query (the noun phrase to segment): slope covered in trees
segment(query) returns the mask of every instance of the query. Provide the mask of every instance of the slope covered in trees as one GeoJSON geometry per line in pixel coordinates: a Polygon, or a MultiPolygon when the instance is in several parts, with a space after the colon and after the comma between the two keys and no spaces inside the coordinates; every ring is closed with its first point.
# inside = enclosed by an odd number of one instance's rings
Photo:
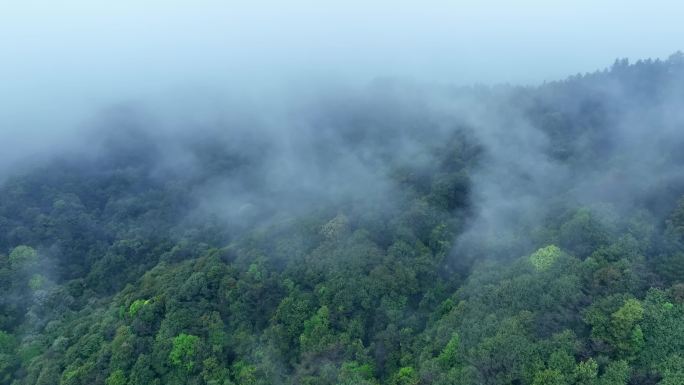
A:
{"type": "Polygon", "coordinates": [[[151,126],[129,109],[114,110],[103,117],[93,135],[98,144],[96,150],[65,153],[4,178],[0,190],[0,384],[121,385],[184,384],[404,384],[663,384],[684,384],[684,155],[684,59],[677,53],[667,61],[617,62],[608,70],[534,87],[423,88],[379,82],[362,91],[337,94],[297,108],[277,123],[242,117],[226,125],[171,134],[151,126]]]}

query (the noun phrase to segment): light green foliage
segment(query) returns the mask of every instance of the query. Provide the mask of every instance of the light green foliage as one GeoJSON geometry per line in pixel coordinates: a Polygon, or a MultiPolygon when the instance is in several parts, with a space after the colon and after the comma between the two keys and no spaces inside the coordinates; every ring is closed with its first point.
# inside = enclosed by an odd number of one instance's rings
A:
{"type": "Polygon", "coordinates": [[[17,269],[21,267],[28,267],[33,265],[37,262],[38,258],[38,254],[31,246],[21,245],[14,248],[9,255],[9,260],[10,264],[13,269],[17,269]]]}
{"type": "Polygon", "coordinates": [[[678,372],[666,373],[662,380],[657,384],[660,385],[679,385],[684,384],[684,372],[678,372]]]}
{"type": "Polygon", "coordinates": [[[63,373],[62,377],[60,380],[60,385],[84,385],[92,383],[96,377],[97,373],[97,369],[94,362],[90,361],[84,362],[75,362],[67,366],[63,373]]]}
{"type": "Polygon", "coordinates": [[[350,362],[345,362],[342,364],[336,385],[375,385],[376,383],[373,377],[373,367],[369,364],[361,364],[355,361],[350,362]]]}
{"type": "Polygon", "coordinates": [[[243,361],[238,361],[233,364],[232,371],[234,373],[237,385],[257,385],[257,380],[256,373],[257,369],[256,366],[247,363],[243,361]]]}
{"type": "Polygon", "coordinates": [[[390,381],[390,385],[417,385],[420,380],[418,374],[413,367],[401,367],[394,375],[390,381]]]}
{"type": "Polygon", "coordinates": [[[438,357],[438,359],[443,366],[450,367],[455,365],[458,359],[459,337],[458,333],[454,332],[451,338],[438,357]]]}
{"type": "Polygon", "coordinates": [[[264,277],[264,274],[262,266],[261,266],[257,263],[251,263],[247,272],[249,276],[250,277],[254,280],[257,281],[262,281],[264,277]]]}
{"type": "Polygon", "coordinates": [[[30,279],[28,283],[28,286],[33,290],[38,290],[44,287],[46,280],[44,276],[40,274],[34,274],[30,279]]]}
{"type": "Polygon", "coordinates": [[[575,369],[575,377],[578,384],[592,384],[596,379],[598,375],[598,363],[592,358],[590,358],[585,361],[579,362],[575,369]]]}
{"type": "Polygon", "coordinates": [[[537,372],[531,385],[566,385],[567,381],[563,375],[559,370],[548,369],[537,372]]]}
{"type": "Polygon", "coordinates": [[[551,267],[560,256],[562,251],[555,245],[550,245],[539,249],[531,255],[530,254],[529,259],[530,263],[534,266],[536,270],[541,271],[546,270],[551,267]]]}
{"type": "Polygon", "coordinates": [[[644,311],[643,307],[639,301],[635,299],[628,299],[621,308],[611,315],[611,323],[615,346],[621,351],[629,356],[633,356],[643,347],[644,343],[643,333],[639,324],[644,315],[644,311]]]}
{"type": "Polygon", "coordinates": [[[174,366],[182,368],[189,372],[193,370],[196,365],[195,360],[198,352],[200,340],[197,336],[181,333],[173,339],[173,344],[172,349],[169,355],[169,359],[174,366]]]}
{"type": "Polygon", "coordinates": [[[127,381],[125,374],[122,370],[118,369],[111,373],[104,383],[107,385],[126,385],[127,381]]]}
{"type": "Polygon", "coordinates": [[[684,357],[677,354],[673,354],[665,360],[659,364],[661,374],[663,378],[657,385],[679,385],[684,384],[684,357]]]}
{"type": "Polygon", "coordinates": [[[134,317],[144,306],[149,304],[152,300],[146,299],[147,300],[139,299],[131,303],[129,307],[129,311],[128,312],[131,317],[134,317]]]}
{"type": "Polygon", "coordinates": [[[592,327],[592,336],[595,340],[607,342],[615,351],[616,355],[620,358],[629,360],[633,360],[641,349],[644,347],[644,335],[640,323],[644,316],[644,308],[640,301],[632,298],[628,298],[620,301],[620,297],[610,297],[592,306],[586,314],[585,319],[592,327]]]}
{"type": "Polygon", "coordinates": [[[333,337],[330,328],[330,313],[327,306],[321,306],[318,310],[311,318],[304,322],[304,328],[303,332],[300,336],[300,340],[301,348],[306,351],[318,351],[333,341],[333,337]]]}
{"type": "Polygon", "coordinates": [[[632,328],[643,318],[644,310],[641,302],[635,299],[627,299],[624,303],[622,307],[612,314],[612,322],[615,329],[620,330],[626,330],[632,328]]]}

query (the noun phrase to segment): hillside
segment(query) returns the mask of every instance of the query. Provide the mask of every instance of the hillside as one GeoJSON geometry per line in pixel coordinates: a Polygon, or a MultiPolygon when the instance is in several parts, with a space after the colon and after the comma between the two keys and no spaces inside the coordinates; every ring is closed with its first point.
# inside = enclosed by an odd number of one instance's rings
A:
{"type": "Polygon", "coordinates": [[[608,69],[534,87],[435,87],[380,80],[362,89],[333,92],[292,106],[283,114],[264,114],[256,106],[210,126],[169,129],[132,105],[104,112],[89,131],[91,145],[30,162],[2,179],[0,198],[0,384],[120,385],[417,384],[684,384],[684,151],[684,56],[675,53],[666,61],[617,62],[608,69]]]}

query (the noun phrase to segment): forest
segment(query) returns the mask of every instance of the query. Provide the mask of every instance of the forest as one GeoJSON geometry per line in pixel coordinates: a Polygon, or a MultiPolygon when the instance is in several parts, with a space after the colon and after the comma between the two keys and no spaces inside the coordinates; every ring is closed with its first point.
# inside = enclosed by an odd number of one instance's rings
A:
{"type": "Polygon", "coordinates": [[[677,53],[664,60],[617,61],[606,69],[536,86],[459,86],[419,85],[381,79],[358,89],[330,91],[265,115],[258,105],[236,111],[211,124],[168,123],[132,103],[113,107],[89,123],[88,145],[25,161],[0,176],[0,385],[366,385],[487,384],[571,385],[684,384],[684,54],[677,53]]]}

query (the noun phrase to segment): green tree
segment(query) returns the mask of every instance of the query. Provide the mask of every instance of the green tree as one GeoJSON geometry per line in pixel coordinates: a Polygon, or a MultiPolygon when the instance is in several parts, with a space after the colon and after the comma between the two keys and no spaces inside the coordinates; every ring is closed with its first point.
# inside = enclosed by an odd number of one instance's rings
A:
{"type": "Polygon", "coordinates": [[[563,375],[559,370],[551,369],[546,369],[536,373],[533,380],[532,385],[566,385],[567,381],[563,375]]]}
{"type": "Polygon", "coordinates": [[[130,327],[126,326],[120,326],[117,330],[111,345],[111,350],[110,367],[116,369],[128,370],[135,362],[135,337],[132,333],[130,327]]]}
{"type": "Polygon", "coordinates": [[[575,369],[575,373],[576,383],[579,385],[584,385],[582,384],[590,385],[595,383],[598,375],[598,365],[593,358],[590,358],[585,361],[578,363],[575,369]]]}
{"type": "Polygon", "coordinates": [[[592,338],[606,343],[614,350],[618,358],[633,360],[644,345],[644,336],[641,328],[640,323],[644,316],[644,308],[640,301],[632,298],[628,298],[620,302],[620,297],[613,296],[605,299],[595,304],[587,311],[585,319],[592,327],[592,338]],[[611,308],[615,309],[611,313],[611,308]]]}
{"type": "Polygon", "coordinates": [[[529,257],[530,263],[534,266],[536,270],[541,271],[546,270],[552,266],[555,262],[561,255],[561,250],[557,246],[553,245],[549,245],[536,251],[529,257]]]}
{"type": "Polygon", "coordinates": [[[302,350],[316,352],[321,350],[334,341],[332,331],[330,328],[330,313],[327,306],[324,305],[319,308],[316,313],[311,318],[304,322],[304,329],[300,337],[300,342],[302,350]]]}
{"type": "Polygon", "coordinates": [[[230,375],[229,370],[221,365],[217,358],[213,357],[209,357],[202,362],[203,369],[201,375],[206,384],[207,385],[233,385],[233,383],[230,379],[230,375]]]}
{"type": "Polygon", "coordinates": [[[451,337],[447,344],[441,352],[438,357],[441,365],[445,367],[451,367],[457,364],[458,356],[459,342],[460,338],[458,333],[454,332],[451,337]]]}
{"type": "Polygon", "coordinates": [[[410,367],[401,367],[392,377],[389,383],[391,385],[418,385],[420,381],[418,374],[414,368],[410,367]]]}
{"type": "Polygon", "coordinates": [[[9,260],[10,264],[13,269],[18,269],[21,267],[30,267],[37,263],[38,258],[38,254],[31,246],[21,245],[14,248],[9,255],[9,260]]]}
{"type": "Polygon", "coordinates": [[[122,369],[117,369],[108,376],[105,382],[106,385],[126,385],[127,381],[125,374],[122,369]]]}
{"type": "Polygon", "coordinates": [[[644,337],[639,322],[643,319],[644,311],[643,307],[639,301],[635,299],[627,299],[621,308],[611,315],[611,328],[614,346],[627,357],[634,357],[642,348],[644,344],[644,337]]]}
{"type": "Polygon", "coordinates": [[[129,307],[129,316],[134,317],[143,307],[151,302],[149,299],[144,300],[142,299],[138,299],[134,301],[133,301],[129,307]]]}
{"type": "Polygon", "coordinates": [[[600,376],[599,385],[624,385],[628,382],[630,375],[630,368],[626,361],[622,360],[614,361],[609,363],[606,368],[604,373],[600,376]]]}
{"type": "Polygon", "coordinates": [[[345,362],[341,366],[336,385],[377,385],[377,381],[373,378],[373,367],[369,364],[361,364],[355,361],[345,362]]]}
{"type": "Polygon", "coordinates": [[[191,372],[197,366],[196,361],[199,349],[200,341],[199,337],[182,333],[173,339],[173,345],[169,357],[170,361],[174,366],[182,368],[188,372],[191,372]]]}

